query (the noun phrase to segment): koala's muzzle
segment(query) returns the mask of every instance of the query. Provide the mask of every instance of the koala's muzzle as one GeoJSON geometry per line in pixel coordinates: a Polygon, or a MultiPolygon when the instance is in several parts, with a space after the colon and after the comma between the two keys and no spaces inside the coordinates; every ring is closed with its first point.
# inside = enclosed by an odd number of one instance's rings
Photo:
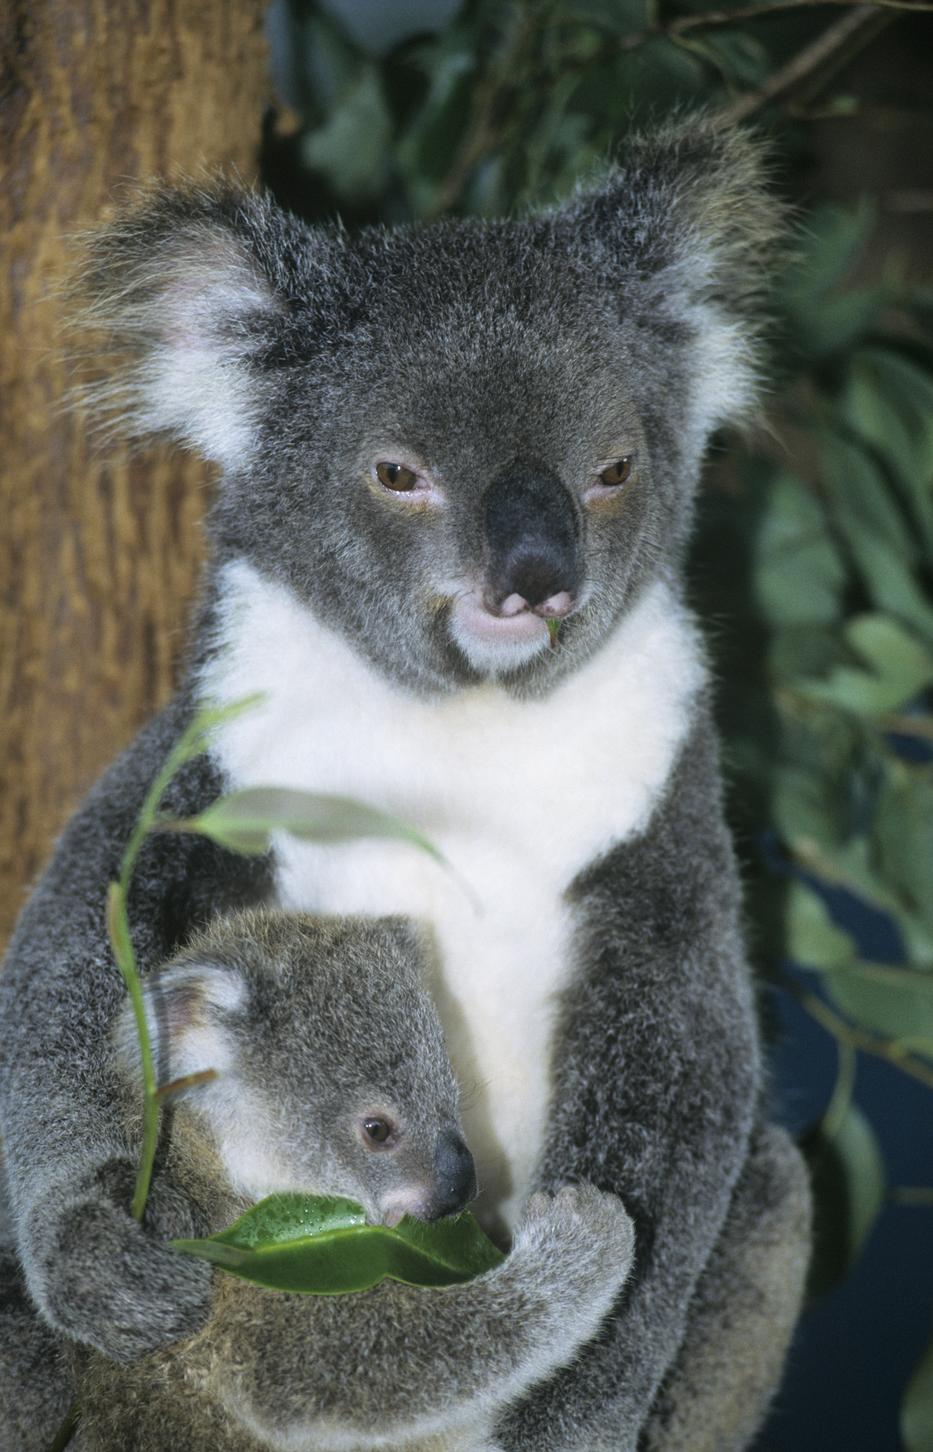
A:
{"type": "Polygon", "coordinates": [[[495,614],[514,615],[528,609],[543,616],[562,617],[573,608],[583,575],[580,518],[573,499],[556,475],[537,464],[516,461],[491,483],[483,497],[484,532],[487,555],[486,608],[495,614]]]}
{"type": "Polygon", "coordinates": [[[458,1213],[463,1210],[476,1195],[477,1186],[473,1156],[460,1135],[455,1130],[445,1130],[439,1135],[434,1160],[434,1188],[426,1206],[423,1219],[434,1220],[458,1213]]]}

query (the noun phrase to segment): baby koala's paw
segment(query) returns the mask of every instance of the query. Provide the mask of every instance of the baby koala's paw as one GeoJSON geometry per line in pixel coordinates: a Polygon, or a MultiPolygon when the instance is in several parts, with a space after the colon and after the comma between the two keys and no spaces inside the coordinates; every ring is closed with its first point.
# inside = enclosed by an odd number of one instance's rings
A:
{"type": "Polygon", "coordinates": [[[538,1193],[529,1198],[515,1237],[514,1250],[534,1254],[540,1265],[548,1265],[558,1283],[568,1290],[575,1287],[582,1293],[602,1291],[611,1296],[620,1289],[630,1272],[634,1257],[634,1226],[620,1199],[589,1184],[563,1186],[554,1196],[538,1193]]]}
{"type": "Polygon", "coordinates": [[[194,1218],[179,1192],[165,1185],[155,1191],[152,1220],[141,1226],[128,1212],[136,1170],[128,1162],[111,1161],[69,1196],[56,1191],[34,1208],[29,1223],[27,1264],[31,1291],[46,1319],[63,1334],[92,1346],[116,1361],[131,1361],[170,1342],[195,1333],[206,1319],[210,1301],[212,1274],[209,1265],[180,1254],[164,1243],[168,1236],[190,1234],[194,1218]]]}

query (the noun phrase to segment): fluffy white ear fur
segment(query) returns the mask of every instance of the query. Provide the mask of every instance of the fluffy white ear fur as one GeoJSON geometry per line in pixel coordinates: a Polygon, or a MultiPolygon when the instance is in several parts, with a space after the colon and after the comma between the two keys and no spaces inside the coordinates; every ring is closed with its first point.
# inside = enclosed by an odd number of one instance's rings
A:
{"type": "MultiPolygon", "coordinates": [[[[159,972],[144,984],[143,999],[157,1077],[162,1084],[210,1068],[221,1074],[230,1069],[233,1057],[231,1040],[222,1023],[222,1016],[243,1007],[247,987],[237,973],[211,965],[180,964],[159,972]]],[[[114,1030],[117,1063],[137,1082],[141,1082],[141,1063],[137,1031],[131,1003],[127,1000],[122,1006],[114,1030]]]]}
{"type": "Polygon", "coordinates": [[[756,404],[760,388],[759,340],[762,299],[784,216],[781,204],[767,188],[767,152],[760,140],[747,131],[720,127],[712,117],[686,116],[649,135],[629,138],[619,164],[594,185],[584,186],[563,211],[577,230],[581,245],[595,251],[594,263],[615,279],[625,306],[643,314],[649,326],[652,318],[686,325],[693,338],[688,351],[690,426],[700,444],[720,424],[744,422],[756,404]]]}
{"type": "Polygon", "coordinates": [[[214,237],[198,252],[192,251],[175,259],[172,276],[150,306],[160,310],[162,339],[135,371],[135,421],[143,431],[165,431],[228,469],[243,463],[254,451],[258,382],[248,371],[248,357],[254,345],[248,327],[250,318],[277,310],[269,285],[259,278],[234,243],[214,237]]]}
{"type": "Polygon", "coordinates": [[[127,226],[102,233],[92,246],[91,263],[85,278],[76,280],[77,291],[87,282],[92,301],[77,316],[77,326],[105,332],[122,355],[129,354],[129,364],[114,368],[107,380],[77,389],[78,399],[115,432],[135,434],[165,433],[229,470],[249,462],[256,449],[256,424],[263,400],[263,376],[250,368],[250,358],[269,340],[282,307],[270,282],[250,254],[247,241],[205,220],[196,220],[146,244],[143,224],[132,218],[127,226]]]}

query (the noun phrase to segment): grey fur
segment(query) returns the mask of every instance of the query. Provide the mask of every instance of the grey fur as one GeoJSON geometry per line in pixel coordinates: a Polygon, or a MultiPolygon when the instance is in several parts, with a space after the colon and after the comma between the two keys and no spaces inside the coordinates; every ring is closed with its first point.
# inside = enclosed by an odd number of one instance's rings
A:
{"type": "MultiPolygon", "coordinates": [[[[99,241],[86,280],[94,313],[131,357],[121,406],[140,429],[160,429],[222,458],[226,474],[210,524],[215,559],[192,663],[210,658],[224,601],[219,568],[237,558],[286,586],[398,687],[430,700],[452,697],[482,677],[448,630],[458,581],[483,576],[490,547],[481,527],[484,487],[509,467],[539,465],[561,481],[576,521],[587,592],[560,630],[560,645],[497,675],[503,694],[543,700],[593,656],[652,579],[665,578],[675,595],[703,448],[714,425],[748,413],[757,372],[757,295],[777,221],[754,141],[694,119],[635,143],[623,163],[554,213],[510,222],[447,222],[406,232],[309,231],[265,201],[235,192],[159,193],[99,241]],[[418,513],[360,480],[388,437],[401,441],[455,487],[443,512],[418,513]],[[599,518],[585,507],[580,489],[607,448],[638,456],[633,485],[599,518]],[[204,363],[201,393],[189,372],[191,347],[204,363]]],[[[571,890],[576,916],[575,979],[565,994],[553,1049],[552,1120],[538,1182],[547,1189],[577,1179],[620,1194],[637,1222],[638,1271],[605,1332],[584,1359],[534,1392],[500,1429],[508,1449],[633,1448],[690,1327],[716,1297],[710,1269],[764,1114],[754,997],[742,945],[737,874],[723,820],[709,705],[700,699],[688,743],[647,828],[584,869],[571,890]]],[[[104,940],[103,895],[149,780],[192,709],[193,675],[176,702],[111,770],[67,830],[18,927],[0,986],[0,1123],[8,1151],[19,1247],[32,1295],[49,1322],[117,1358],[129,1358],[196,1328],[207,1310],[207,1281],[165,1263],[157,1237],[203,1229],[203,1209],[165,1178],[145,1235],[121,1210],[131,1155],[102,1046],[118,993],[104,940]],[[73,1278],[87,1242],[125,1270],[93,1301],[78,1298],[73,1278]]],[[[149,843],[130,913],[143,967],[159,961],[217,907],[260,900],[274,891],[276,860],[250,865],[200,844],[149,843]]],[[[187,815],[225,786],[209,757],[174,786],[169,810],[187,815]]],[[[555,783],[562,755],[581,743],[554,742],[555,783]]]]}
{"type": "MultiPolygon", "coordinates": [[[[196,1337],[124,1368],[95,1355],[75,1357],[81,1420],[78,1447],[89,1452],[235,1452],[246,1446],[425,1445],[425,1436],[472,1448],[486,1437],[494,1410],[566,1361],[594,1334],[633,1264],[632,1225],[617,1197],[584,1187],[533,1197],[505,1264],[466,1286],[428,1293],[392,1283],[351,1298],[284,1296],[220,1277],[207,1327],[196,1337]]],[[[247,1155],[271,1155],[273,1184],[296,1183],[318,1193],[349,1195],[376,1214],[385,1190],[410,1186],[430,1175],[435,1142],[457,1124],[457,1093],[435,1010],[422,983],[422,937],[401,920],[327,919],[252,912],[218,920],[148,982],[147,994],[166,1053],[194,1032],[199,1052],[215,1049],[226,1066],[216,1081],[178,1099],[164,1138],[161,1171],[199,1196],[211,1231],[222,1228],[246,1207],[218,1167],[230,1132],[247,1155]],[[392,1151],[367,1150],[353,1126],[374,1104],[387,1110],[401,1129],[392,1151]]],[[[22,1402],[51,1400],[40,1376],[17,1356],[22,1402]]],[[[123,1062],[136,1059],[131,1012],[126,1003],[115,1026],[123,1062]]],[[[139,1094],[134,1082],[127,1097],[127,1132],[137,1128],[139,1094]]],[[[86,1265],[86,1281],[107,1274],[107,1266],[86,1265]]],[[[33,1316],[33,1338],[53,1335],[33,1316]]]]}

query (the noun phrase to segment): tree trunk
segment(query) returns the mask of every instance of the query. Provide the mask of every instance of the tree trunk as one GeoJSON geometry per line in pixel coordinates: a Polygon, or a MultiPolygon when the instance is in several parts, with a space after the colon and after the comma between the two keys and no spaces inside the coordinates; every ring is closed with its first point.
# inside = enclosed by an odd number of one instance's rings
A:
{"type": "Polygon", "coordinates": [[[60,286],[75,262],[73,234],[98,223],[137,179],[234,166],[248,179],[254,174],[267,84],[262,0],[7,0],[0,23],[0,155],[10,159],[0,201],[0,249],[4,290],[0,304],[0,706],[5,732],[0,773],[0,945],[5,940],[29,882],[44,862],[54,835],[98,772],[170,691],[202,553],[200,522],[210,475],[204,464],[159,448],[133,458],[127,448],[95,444],[80,418],[62,409],[70,378],[64,355],[60,286]]]}

